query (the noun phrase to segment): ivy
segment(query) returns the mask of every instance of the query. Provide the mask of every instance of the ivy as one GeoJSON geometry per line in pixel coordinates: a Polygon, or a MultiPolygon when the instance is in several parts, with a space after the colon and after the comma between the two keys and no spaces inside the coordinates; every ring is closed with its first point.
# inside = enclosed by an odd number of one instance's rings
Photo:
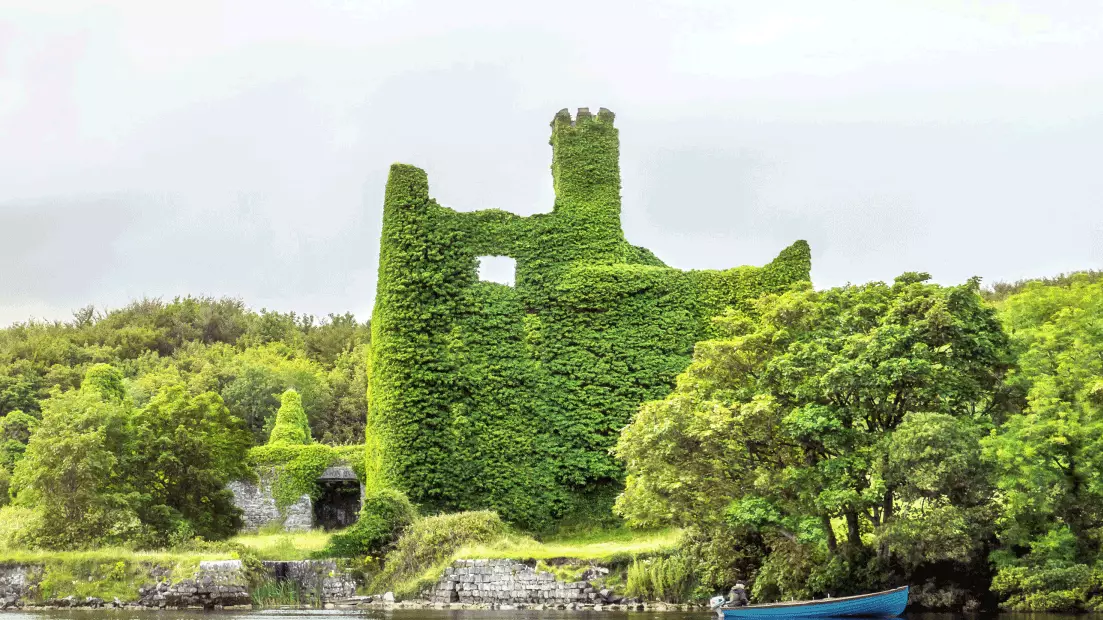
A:
{"type": "Polygon", "coordinates": [[[749,300],[809,278],[810,258],[807,243],[797,242],[764,267],[742,267],[719,271],[682,271],[668,267],[648,250],[628,244],[621,229],[618,135],[612,112],[602,109],[595,117],[582,108],[574,120],[565,109],[552,120],[553,179],[556,196],[553,212],[522,217],[496,209],[460,214],[431,200],[425,171],[397,163],[390,169],[385,200],[376,304],[373,314],[365,477],[370,488],[396,487],[432,509],[467,510],[494,508],[510,521],[530,527],[547,526],[621,484],[624,473],[608,452],[640,403],[664,396],[690,361],[694,343],[713,334],[710,319],[732,305],[748,311],[749,300]],[[478,256],[503,254],[517,260],[516,287],[477,281],[478,256]]]}
{"type": "Polygon", "coordinates": [[[349,463],[362,481],[364,474],[363,446],[344,446],[336,447],[312,442],[308,420],[297,392],[288,389],[281,397],[281,404],[268,444],[252,448],[248,455],[249,464],[272,479],[272,492],[277,506],[281,512],[305,495],[317,501],[321,490],[316,482],[328,467],[349,463]]]}

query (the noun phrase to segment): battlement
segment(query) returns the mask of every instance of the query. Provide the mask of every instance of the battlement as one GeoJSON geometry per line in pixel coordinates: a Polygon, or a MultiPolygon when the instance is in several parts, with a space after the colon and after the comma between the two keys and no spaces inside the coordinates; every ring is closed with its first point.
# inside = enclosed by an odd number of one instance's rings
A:
{"type": "Polygon", "coordinates": [[[606,108],[600,108],[596,116],[584,107],[578,109],[573,120],[567,108],[558,112],[552,122],[550,143],[553,149],[552,165],[553,183],[556,194],[555,212],[564,214],[585,212],[590,222],[602,222],[608,228],[604,232],[607,239],[622,238],[620,227],[620,187],[618,131],[613,124],[614,114],[606,108]],[[598,216],[597,212],[604,212],[605,216],[598,216]]]}
{"type": "Polygon", "coordinates": [[[592,122],[596,119],[599,122],[612,125],[615,118],[615,114],[604,107],[600,108],[596,117],[591,114],[588,107],[582,107],[577,109],[576,116],[572,119],[569,109],[565,108],[556,113],[551,123],[553,131],[560,127],[574,127],[587,124],[592,122]]]}

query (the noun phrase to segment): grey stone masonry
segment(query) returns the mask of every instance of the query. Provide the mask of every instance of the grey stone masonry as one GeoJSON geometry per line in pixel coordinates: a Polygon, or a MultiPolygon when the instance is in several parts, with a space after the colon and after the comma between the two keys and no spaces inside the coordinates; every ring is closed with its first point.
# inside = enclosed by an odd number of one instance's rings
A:
{"type": "MultiPolygon", "coordinates": [[[[201,561],[194,577],[176,580],[169,568],[148,565],[147,583],[138,589],[137,599],[124,601],[117,598],[110,600],[94,597],[77,598],[73,596],[54,599],[39,600],[35,595],[45,571],[43,564],[0,564],[0,609],[53,608],[199,609],[251,609],[253,602],[248,575],[241,560],[201,561]]],[[[355,583],[351,575],[332,560],[306,560],[289,562],[263,562],[271,578],[293,582],[306,602],[314,606],[331,604],[355,599],[355,583]]]]}
{"type": "Polygon", "coordinates": [[[285,580],[296,584],[303,598],[315,603],[335,600],[348,599],[356,595],[356,584],[348,573],[339,569],[334,560],[302,560],[298,561],[266,561],[262,562],[271,577],[277,580],[285,580]]]}
{"type": "Polygon", "coordinates": [[[233,493],[235,506],[242,510],[243,531],[255,531],[264,526],[273,523],[281,524],[284,530],[290,531],[307,530],[313,528],[313,506],[309,495],[304,495],[296,502],[281,512],[278,508],[272,492],[272,477],[270,473],[262,473],[258,484],[241,480],[232,482],[227,486],[233,493]]]}
{"type": "Polygon", "coordinates": [[[599,597],[588,582],[559,582],[551,572],[538,571],[533,567],[515,560],[497,560],[475,559],[471,560],[458,560],[446,569],[440,580],[428,595],[433,603],[545,604],[591,603],[599,597]]]}

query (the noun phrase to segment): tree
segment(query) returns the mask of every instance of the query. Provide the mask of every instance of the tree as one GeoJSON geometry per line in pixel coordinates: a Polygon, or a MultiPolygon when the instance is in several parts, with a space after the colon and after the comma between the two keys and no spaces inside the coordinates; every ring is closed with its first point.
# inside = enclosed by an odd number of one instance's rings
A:
{"type": "Polygon", "coordinates": [[[311,419],[312,434],[322,442],[333,444],[363,444],[367,412],[367,361],[370,354],[368,345],[361,344],[337,357],[333,368],[328,375],[328,382],[332,390],[332,406],[315,417],[311,419]]]}
{"type": "Polygon", "coordinates": [[[40,512],[40,531],[35,534],[38,544],[49,547],[76,548],[100,544],[136,543],[141,546],[157,545],[197,535],[215,539],[232,535],[239,525],[239,514],[225,485],[231,480],[249,475],[245,456],[251,440],[241,421],[232,416],[215,393],[191,394],[180,384],[163,386],[141,410],[127,398],[122,373],[109,365],[96,365],[89,369],[79,390],[55,393],[44,403],[42,420],[35,426],[22,460],[18,462],[12,482],[20,504],[40,512]]]}
{"type": "Polygon", "coordinates": [[[142,521],[159,532],[189,531],[209,539],[223,538],[234,534],[240,525],[240,512],[233,504],[233,494],[226,488],[227,482],[250,476],[245,457],[252,440],[241,420],[231,415],[219,396],[211,392],[195,395],[188,394],[182,385],[172,385],[160,390],[145,407],[130,417],[128,428],[128,449],[121,457],[128,483],[142,495],[142,521]]]}
{"type": "Polygon", "coordinates": [[[114,388],[121,377],[109,367],[99,366],[91,370],[80,390],[55,394],[43,404],[43,418],[31,437],[24,457],[16,467],[12,482],[19,503],[36,508],[41,515],[41,531],[36,534],[37,542],[45,547],[64,548],[81,547],[97,543],[120,542],[141,532],[141,524],[132,507],[134,498],[119,481],[121,472],[119,455],[125,452],[128,405],[114,388]]]}
{"type": "Polygon", "coordinates": [[[16,409],[0,419],[0,467],[6,468],[10,472],[18,461],[22,459],[28,442],[39,422],[38,418],[16,409]]]}
{"type": "Polygon", "coordinates": [[[840,558],[854,569],[873,554],[884,564],[893,552],[889,535],[895,522],[918,519],[935,507],[973,508],[979,497],[961,490],[977,483],[977,470],[940,462],[936,455],[919,450],[915,438],[942,431],[954,433],[969,463],[979,462],[978,432],[991,424],[992,411],[1003,405],[999,385],[1010,360],[1007,340],[992,309],[982,304],[976,280],[955,288],[928,284],[928,275],[908,273],[889,286],[879,283],[816,292],[806,285],[758,300],[751,315],[730,311],[716,321],[722,338],[698,343],[692,363],[667,399],[646,403],[622,435],[615,451],[627,464],[626,488],[616,507],[633,523],[669,521],[704,530],[718,527],[721,517],[737,528],[774,537],[774,550],[795,545],[822,545],[829,558],[840,558]],[[922,468],[922,482],[898,475],[901,467],[922,468]],[[870,549],[864,536],[871,535],[876,544],[870,549]]]}
{"type": "Polygon", "coordinates": [[[1009,417],[1000,429],[985,440],[986,455],[998,470],[1000,516],[998,533],[1004,549],[993,558],[1000,569],[993,587],[1007,599],[1006,606],[1024,610],[1083,610],[1098,604],[1089,602],[1098,580],[1091,567],[1100,556],[1100,529],[1103,525],[1103,282],[1096,273],[1071,275],[1049,282],[1027,283],[1000,303],[1000,313],[1019,355],[1019,369],[1008,378],[1008,384],[1022,396],[1023,412],[1009,417]]]}
{"type": "Polygon", "coordinates": [[[332,403],[332,394],[326,374],[318,364],[304,357],[291,348],[280,343],[249,348],[234,357],[223,371],[234,378],[220,392],[232,412],[243,419],[253,433],[255,442],[262,445],[270,432],[274,414],[280,405],[279,395],[288,389],[294,389],[301,397],[303,406],[310,419],[324,418],[332,403]]]}

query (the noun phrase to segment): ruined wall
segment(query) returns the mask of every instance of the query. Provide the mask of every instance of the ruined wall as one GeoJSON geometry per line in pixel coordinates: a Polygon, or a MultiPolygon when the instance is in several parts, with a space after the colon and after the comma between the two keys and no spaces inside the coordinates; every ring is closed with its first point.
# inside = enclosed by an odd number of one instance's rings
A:
{"type": "MultiPolygon", "coordinates": [[[[46,572],[43,565],[33,563],[19,564],[0,564],[0,609],[35,608],[128,608],[163,609],[168,608],[251,609],[253,604],[250,581],[241,560],[201,561],[195,575],[181,578],[165,567],[149,566],[147,572],[148,583],[138,588],[135,598],[125,600],[67,596],[59,598],[43,598],[39,586],[46,572]]],[[[347,601],[355,596],[355,581],[332,560],[304,560],[289,562],[263,562],[269,579],[293,583],[300,590],[300,600],[304,605],[315,606],[338,601],[347,601]]]]}
{"type": "Polygon", "coordinates": [[[486,604],[542,604],[553,605],[573,603],[592,603],[598,600],[598,593],[586,582],[559,582],[551,572],[540,571],[516,560],[498,560],[475,559],[456,561],[452,566],[448,567],[434,588],[427,595],[431,602],[439,603],[486,604]]]}
{"type": "Polygon", "coordinates": [[[265,470],[260,473],[259,482],[245,481],[233,481],[227,486],[234,494],[234,505],[242,510],[242,531],[253,532],[269,524],[280,524],[286,531],[299,531],[312,529],[313,523],[313,504],[309,495],[303,494],[299,499],[282,510],[278,507],[272,490],[273,478],[276,474],[271,470],[265,470]]]}
{"type": "MultiPolygon", "coordinates": [[[[234,496],[233,504],[242,511],[242,531],[253,532],[267,525],[280,524],[285,531],[303,531],[315,528],[315,501],[308,492],[300,495],[297,500],[282,508],[278,504],[273,488],[275,479],[284,474],[279,467],[261,467],[258,473],[258,478],[256,482],[244,480],[234,481],[228,485],[234,496]]],[[[315,479],[315,486],[336,482],[355,482],[360,488],[360,503],[364,496],[364,488],[353,468],[340,462],[327,468],[315,479]]]]}
{"type": "Polygon", "coordinates": [[[373,313],[366,468],[367,486],[393,485],[429,508],[451,510],[490,508],[524,527],[540,527],[584,507],[608,508],[624,474],[608,450],[641,402],[664,396],[691,359],[693,344],[711,336],[710,318],[730,306],[747,309],[749,300],[809,278],[810,260],[807,243],[797,242],[764,267],[741,267],[719,271],[682,271],[668,267],[650,252],[625,241],[620,222],[619,140],[612,113],[603,109],[595,116],[581,108],[574,119],[563,109],[552,122],[554,205],[552,212],[523,217],[499,210],[460,213],[438,205],[430,196],[425,172],[400,163],[391,167],[385,198],[376,303],[373,313]],[[478,256],[503,255],[516,259],[516,286],[477,281],[478,256]]]}

